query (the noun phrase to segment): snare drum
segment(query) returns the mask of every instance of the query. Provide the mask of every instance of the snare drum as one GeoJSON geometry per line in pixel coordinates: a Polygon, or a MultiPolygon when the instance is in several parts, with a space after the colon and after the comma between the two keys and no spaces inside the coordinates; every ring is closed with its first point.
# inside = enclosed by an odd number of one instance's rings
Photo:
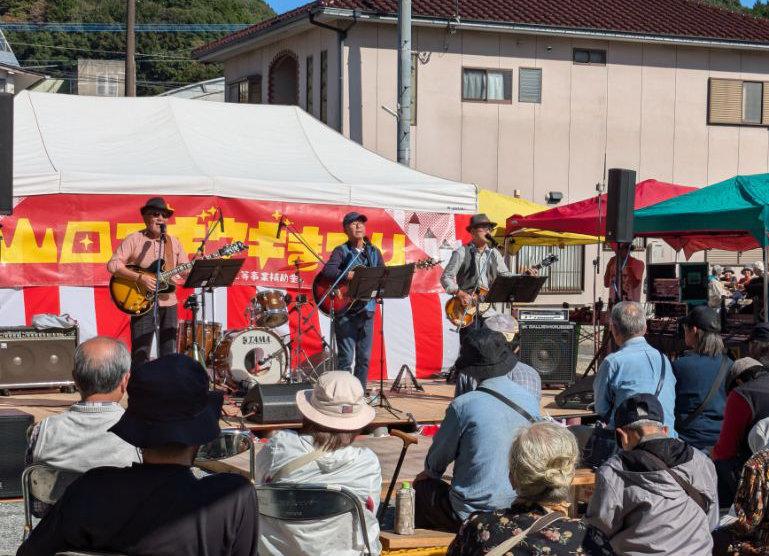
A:
{"type": "MultiPolygon", "coordinates": [[[[208,323],[197,323],[196,328],[197,341],[199,349],[204,355],[206,363],[210,363],[213,348],[219,343],[222,327],[220,323],[216,322],[208,323]],[[203,332],[205,328],[205,347],[203,344],[203,332]]],[[[192,347],[192,321],[188,320],[180,320],[177,326],[177,352],[181,354],[188,354],[192,347]]]]}
{"type": "Polygon", "coordinates": [[[280,337],[271,330],[256,328],[229,330],[214,351],[213,360],[213,366],[219,380],[237,388],[246,379],[253,377],[261,384],[275,384],[280,382],[287,372],[288,352],[280,337]]]}
{"type": "Polygon", "coordinates": [[[271,328],[275,328],[284,325],[288,320],[288,314],[285,295],[281,292],[276,290],[268,290],[259,293],[251,300],[251,304],[246,311],[252,326],[271,328]]]}

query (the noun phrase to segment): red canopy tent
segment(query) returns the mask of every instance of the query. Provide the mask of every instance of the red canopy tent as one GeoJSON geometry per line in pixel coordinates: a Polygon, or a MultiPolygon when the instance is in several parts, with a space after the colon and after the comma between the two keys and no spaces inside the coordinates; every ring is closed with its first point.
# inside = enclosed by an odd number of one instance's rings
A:
{"type": "MultiPolygon", "coordinates": [[[[607,195],[603,193],[600,197],[600,226],[599,222],[599,196],[592,197],[584,200],[550,209],[527,216],[513,215],[507,219],[506,234],[513,234],[518,230],[530,228],[561,232],[583,234],[603,237],[605,233],[607,201],[607,195]]],[[[697,188],[662,182],[651,179],[640,182],[636,185],[635,196],[635,209],[643,208],[692,191],[697,188]]]]}

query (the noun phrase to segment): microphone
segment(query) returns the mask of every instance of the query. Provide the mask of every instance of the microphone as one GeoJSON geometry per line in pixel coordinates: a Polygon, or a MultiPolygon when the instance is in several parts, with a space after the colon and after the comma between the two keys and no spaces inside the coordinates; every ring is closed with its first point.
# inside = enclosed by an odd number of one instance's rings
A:
{"type": "Polygon", "coordinates": [[[368,236],[364,236],[363,239],[364,243],[367,245],[371,245],[371,242],[368,236]]]}
{"type": "Polygon", "coordinates": [[[498,242],[488,233],[486,234],[485,235],[485,239],[494,247],[498,247],[498,242]]]}
{"type": "Polygon", "coordinates": [[[160,233],[161,237],[165,237],[166,233],[166,224],[164,223],[162,223],[159,225],[160,229],[160,233]]]}
{"type": "Polygon", "coordinates": [[[281,216],[277,229],[276,238],[279,239],[282,231],[286,224],[285,223],[284,218],[285,217],[281,216]]]}
{"type": "Polygon", "coordinates": [[[224,234],[224,220],[223,213],[221,207],[219,207],[219,220],[218,222],[220,227],[220,231],[224,234]]]}

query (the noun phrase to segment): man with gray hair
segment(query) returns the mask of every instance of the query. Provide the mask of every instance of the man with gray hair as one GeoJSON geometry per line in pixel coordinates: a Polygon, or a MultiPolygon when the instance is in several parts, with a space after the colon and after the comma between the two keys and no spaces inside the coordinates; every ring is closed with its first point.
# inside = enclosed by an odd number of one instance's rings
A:
{"type": "Polygon", "coordinates": [[[27,455],[27,464],[43,463],[59,468],[81,472],[101,466],[126,467],[140,460],[138,449],[107,430],[122,417],[124,410],[119,403],[125,394],[130,374],[131,358],[126,346],[119,340],[107,337],[99,336],[88,340],[79,345],[75,352],[74,382],[80,393],[81,400],[62,413],[45,418],[31,430],[27,455]]]}
{"type": "Polygon", "coordinates": [[[659,400],[664,410],[664,423],[669,429],[672,437],[677,437],[674,428],[675,391],[676,379],[672,371],[671,363],[666,356],[648,344],[644,337],[646,330],[646,320],[644,310],[641,304],[636,302],[620,302],[613,307],[611,315],[611,332],[619,350],[608,355],[601,364],[594,382],[595,411],[610,428],[614,427],[614,410],[627,399],[637,394],[648,393],[654,394],[659,400]]]}
{"type": "Polygon", "coordinates": [[[585,515],[585,521],[606,535],[615,553],[627,555],[656,555],[699,556],[711,554],[713,544],[710,532],[718,526],[719,507],[714,464],[703,453],[682,441],[668,437],[668,426],[663,424],[663,409],[656,397],[650,394],[639,394],[626,399],[617,408],[615,415],[616,435],[623,451],[611,458],[597,470],[595,489],[585,515]]]}

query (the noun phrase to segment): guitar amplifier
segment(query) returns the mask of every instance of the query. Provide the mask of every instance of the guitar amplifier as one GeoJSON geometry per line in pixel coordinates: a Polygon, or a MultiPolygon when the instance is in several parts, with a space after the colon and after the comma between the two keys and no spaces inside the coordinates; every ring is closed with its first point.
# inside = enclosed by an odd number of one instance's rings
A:
{"type": "Polygon", "coordinates": [[[32,327],[0,327],[0,390],[31,388],[73,387],[74,383],[72,376],[74,368],[74,354],[78,341],[78,327],[63,329],[49,329],[39,330],[32,327]]]}
{"type": "Polygon", "coordinates": [[[247,420],[261,424],[286,423],[295,423],[302,422],[303,416],[299,411],[295,400],[296,392],[303,390],[312,389],[313,385],[309,383],[293,383],[291,384],[258,384],[249,390],[244,399],[241,406],[241,412],[247,420]]]}
{"type": "Polygon", "coordinates": [[[572,384],[575,379],[577,352],[577,345],[576,327],[574,323],[561,321],[549,322],[520,320],[520,350],[519,357],[521,361],[533,367],[540,375],[543,385],[552,384],[572,384]]]}
{"type": "Polygon", "coordinates": [[[0,453],[0,498],[10,498],[22,496],[21,483],[21,476],[25,466],[25,454],[27,446],[27,430],[34,422],[33,416],[15,409],[1,409],[0,414],[0,445],[2,449],[0,453]]]}

